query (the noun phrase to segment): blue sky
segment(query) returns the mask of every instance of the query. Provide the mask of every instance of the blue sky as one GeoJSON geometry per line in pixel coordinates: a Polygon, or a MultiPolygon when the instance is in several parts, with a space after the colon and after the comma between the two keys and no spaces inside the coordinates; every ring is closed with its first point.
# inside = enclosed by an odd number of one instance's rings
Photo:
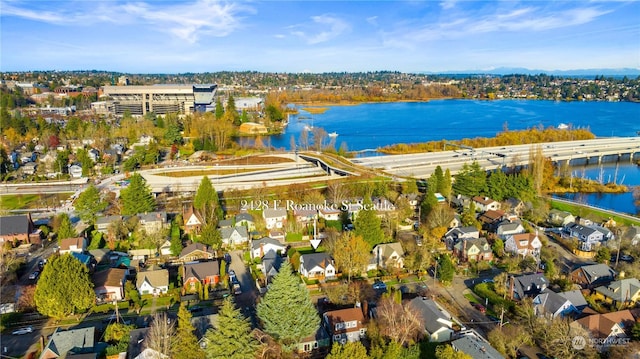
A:
{"type": "Polygon", "coordinates": [[[0,71],[52,70],[101,70],[142,73],[211,72],[224,71],[297,72],[369,71],[386,70],[406,72],[438,72],[516,67],[549,71],[600,68],[640,68],[640,1],[456,1],[233,1],[227,2],[211,0],[179,1],[145,0],[138,1],[70,0],[0,0],[1,42],[0,71]]]}

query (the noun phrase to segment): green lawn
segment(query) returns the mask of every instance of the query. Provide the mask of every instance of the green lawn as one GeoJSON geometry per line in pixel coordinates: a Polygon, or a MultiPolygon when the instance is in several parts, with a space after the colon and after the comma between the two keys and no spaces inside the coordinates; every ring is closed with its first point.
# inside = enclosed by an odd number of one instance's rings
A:
{"type": "Polygon", "coordinates": [[[61,200],[63,201],[69,198],[74,192],[63,192],[65,193],[45,194],[28,194],[6,195],[0,196],[0,210],[10,210],[25,209],[43,207],[48,207],[58,206],[61,200]]]}
{"type": "Polygon", "coordinates": [[[617,216],[613,216],[608,213],[599,210],[586,207],[582,206],[578,204],[570,204],[562,202],[551,200],[551,208],[569,212],[575,215],[581,215],[585,217],[590,215],[599,217],[600,219],[604,221],[612,217],[618,224],[633,225],[640,225],[640,220],[634,221],[626,218],[622,218],[617,216]]]}

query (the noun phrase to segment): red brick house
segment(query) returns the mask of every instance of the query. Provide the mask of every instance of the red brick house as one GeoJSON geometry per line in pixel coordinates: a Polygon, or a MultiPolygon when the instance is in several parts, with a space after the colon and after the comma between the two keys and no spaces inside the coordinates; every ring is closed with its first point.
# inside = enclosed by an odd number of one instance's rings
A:
{"type": "Polygon", "coordinates": [[[30,214],[24,215],[4,216],[0,217],[0,243],[11,242],[15,245],[21,242],[24,243],[37,244],[41,244],[41,235],[40,231],[36,230],[32,220],[30,214]]]}
{"type": "Polygon", "coordinates": [[[207,284],[214,286],[220,282],[220,276],[219,263],[216,261],[210,261],[208,262],[202,262],[189,264],[185,264],[183,268],[183,287],[186,292],[198,292],[198,287],[197,282],[204,286],[207,284]]]}

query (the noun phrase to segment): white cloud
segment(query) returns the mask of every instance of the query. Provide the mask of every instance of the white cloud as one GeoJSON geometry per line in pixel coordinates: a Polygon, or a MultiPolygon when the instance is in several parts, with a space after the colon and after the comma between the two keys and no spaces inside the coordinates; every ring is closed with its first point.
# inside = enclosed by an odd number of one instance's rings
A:
{"type": "Polygon", "coordinates": [[[439,3],[442,9],[447,10],[452,8],[455,7],[456,4],[458,0],[445,0],[439,3]]]}
{"type": "Polygon", "coordinates": [[[378,16],[373,16],[366,18],[367,23],[371,24],[372,25],[376,26],[378,25],[377,18],[378,20],[378,16]]]}
{"type": "MultiPolygon", "coordinates": [[[[88,6],[82,7],[73,5],[73,9],[60,7],[53,10],[31,10],[26,3],[3,1],[2,6],[2,16],[11,16],[58,25],[93,25],[97,21],[102,22],[134,25],[145,24],[149,30],[167,32],[180,39],[190,43],[195,43],[203,36],[223,37],[228,35],[242,26],[241,22],[242,14],[254,14],[255,10],[243,3],[227,2],[216,0],[196,0],[188,3],[168,4],[162,1],[154,2],[128,2],[120,4],[109,2],[98,3],[90,2],[88,6]]],[[[62,4],[56,1],[55,5],[62,4]]]]}
{"type": "Polygon", "coordinates": [[[325,42],[333,39],[350,29],[350,25],[342,19],[328,15],[321,15],[317,16],[312,16],[313,25],[296,25],[288,27],[291,29],[297,29],[290,32],[291,34],[299,37],[305,40],[309,44],[316,44],[325,42]]]}

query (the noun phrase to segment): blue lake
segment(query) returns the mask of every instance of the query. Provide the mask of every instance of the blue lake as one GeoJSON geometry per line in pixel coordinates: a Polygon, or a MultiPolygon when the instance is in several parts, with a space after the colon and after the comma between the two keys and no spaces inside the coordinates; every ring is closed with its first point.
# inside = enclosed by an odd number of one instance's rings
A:
{"type": "MultiPolygon", "coordinates": [[[[344,142],[349,150],[375,149],[397,143],[416,143],[442,139],[453,140],[477,137],[493,137],[505,128],[513,130],[530,128],[535,126],[556,127],[562,123],[582,128],[588,128],[597,136],[603,137],[616,136],[636,136],[640,128],[640,104],[625,102],[562,102],[531,100],[500,100],[490,101],[468,100],[435,100],[427,102],[361,104],[353,106],[329,106],[325,113],[312,115],[301,110],[299,115],[290,117],[290,123],[285,134],[269,138],[272,147],[289,149],[293,138],[299,144],[300,134],[305,130],[305,126],[322,127],[327,133],[336,132],[338,136],[335,142],[336,149],[344,142]]],[[[614,181],[630,186],[640,186],[640,167],[630,164],[620,164],[616,177],[615,164],[605,164],[602,175],[599,167],[574,167],[574,176],[596,179],[601,177],[605,182],[614,181]]],[[[597,206],[633,214],[640,211],[634,204],[632,193],[625,194],[583,195],[576,199],[597,206]]]]}
{"type": "Polygon", "coordinates": [[[399,143],[414,143],[445,139],[450,140],[477,137],[493,137],[507,127],[513,130],[530,128],[535,126],[556,127],[562,123],[588,128],[598,136],[635,136],[640,129],[640,104],[625,102],[563,102],[528,100],[501,100],[489,101],[467,100],[436,100],[427,102],[361,104],[353,106],[329,106],[327,111],[322,114],[311,115],[303,111],[297,116],[291,116],[289,125],[285,134],[271,137],[270,142],[272,147],[289,149],[292,135],[297,142],[305,126],[321,127],[328,133],[337,132],[336,148],[345,142],[349,150],[375,149],[387,145],[399,143]]]}

